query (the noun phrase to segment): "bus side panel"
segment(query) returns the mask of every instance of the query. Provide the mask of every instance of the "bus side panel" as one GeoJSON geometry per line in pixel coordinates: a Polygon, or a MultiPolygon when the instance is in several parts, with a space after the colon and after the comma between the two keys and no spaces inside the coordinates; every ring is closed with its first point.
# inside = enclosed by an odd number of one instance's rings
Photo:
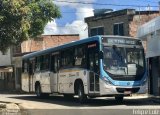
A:
{"type": "Polygon", "coordinates": [[[100,95],[104,96],[102,95],[113,94],[117,94],[114,92],[118,92],[115,90],[115,87],[111,85],[107,85],[104,80],[100,79],[100,95]]]}
{"type": "Polygon", "coordinates": [[[73,94],[74,92],[74,83],[75,79],[77,79],[78,78],[75,73],[76,72],[68,72],[72,70],[64,70],[66,71],[61,71],[59,74],[58,85],[59,85],[58,89],[59,93],[64,93],[73,94]]]}
{"type": "Polygon", "coordinates": [[[54,92],[58,92],[58,74],[56,73],[51,72],[50,75],[50,87],[52,94],[54,92]]]}
{"type": "Polygon", "coordinates": [[[83,71],[82,71],[80,76],[83,76],[82,80],[83,78],[84,91],[85,94],[89,94],[89,71],[85,70],[83,71]]]}
{"type": "MultiPolygon", "coordinates": [[[[50,82],[50,72],[46,71],[48,72],[41,72],[43,73],[39,72],[34,74],[34,83],[39,82],[40,84],[42,93],[51,93],[50,82]]],[[[35,85],[33,86],[35,87],[35,85]]],[[[34,89],[35,89],[36,88],[34,88],[34,89]]]]}
{"type": "Polygon", "coordinates": [[[29,77],[28,73],[22,73],[21,84],[22,82],[22,90],[26,92],[29,92],[29,77]]]}
{"type": "Polygon", "coordinates": [[[60,72],[59,75],[59,80],[58,82],[59,86],[58,91],[59,89],[59,93],[65,93],[72,94],[76,93],[74,91],[74,84],[77,79],[81,79],[83,83],[84,87],[85,94],[88,94],[87,78],[87,73],[82,70],[83,71],[78,70],[78,71],[73,70],[69,70],[66,72],[60,72]],[[85,72],[85,76],[84,74],[85,72]]]}

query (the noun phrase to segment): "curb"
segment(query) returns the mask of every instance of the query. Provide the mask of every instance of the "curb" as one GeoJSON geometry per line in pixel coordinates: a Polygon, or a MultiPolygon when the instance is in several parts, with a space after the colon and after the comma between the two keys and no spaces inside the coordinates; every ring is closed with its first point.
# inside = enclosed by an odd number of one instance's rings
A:
{"type": "Polygon", "coordinates": [[[1,109],[0,114],[5,115],[17,115],[21,113],[21,111],[18,105],[14,103],[8,102],[3,102],[3,104],[1,100],[2,105],[1,103],[0,106],[0,111],[1,109]]]}
{"type": "Polygon", "coordinates": [[[10,104],[6,104],[6,112],[9,113],[19,113],[20,111],[20,109],[17,104],[13,103],[8,103],[10,104]]]}
{"type": "Polygon", "coordinates": [[[158,103],[160,104],[160,98],[156,98],[150,97],[149,100],[150,98],[153,102],[158,103]]]}

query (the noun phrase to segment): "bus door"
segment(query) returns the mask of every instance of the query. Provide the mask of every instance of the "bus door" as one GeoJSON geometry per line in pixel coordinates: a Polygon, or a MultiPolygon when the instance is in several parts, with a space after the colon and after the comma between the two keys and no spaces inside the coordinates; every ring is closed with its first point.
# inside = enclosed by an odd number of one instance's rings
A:
{"type": "Polygon", "coordinates": [[[58,92],[58,75],[59,71],[58,73],[59,65],[59,52],[55,52],[57,53],[52,53],[51,58],[51,71],[50,80],[51,92],[58,92]]]}
{"type": "Polygon", "coordinates": [[[29,92],[30,92],[34,91],[33,86],[34,85],[33,82],[34,71],[35,65],[35,58],[31,58],[29,61],[29,69],[28,67],[29,71],[28,73],[29,75],[29,92]]]}
{"type": "Polygon", "coordinates": [[[89,73],[89,81],[88,79],[89,83],[89,93],[92,94],[98,94],[99,92],[99,61],[98,50],[96,46],[96,44],[90,44],[92,45],[88,45],[88,69],[90,70],[89,73]]]}

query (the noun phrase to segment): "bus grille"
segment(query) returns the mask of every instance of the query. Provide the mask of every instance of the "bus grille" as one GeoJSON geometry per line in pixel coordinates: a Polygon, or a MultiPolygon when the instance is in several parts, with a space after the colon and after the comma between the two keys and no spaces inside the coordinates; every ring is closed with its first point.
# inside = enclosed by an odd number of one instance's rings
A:
{"type": "Polygon", "coordinates": [[[131,93],[137,93],[138,92],[140,88],[139,87],[137,88],[116,88],[117,92],[122,93],[124,93],[126,91],[131,91],[131,93]]]}
{"type": "Polygon", "coordinates": [[[111,75],[111,76],[113,80],[126,81],[137,81],[142,79],[142,76],[130,75],[111,75]]]}

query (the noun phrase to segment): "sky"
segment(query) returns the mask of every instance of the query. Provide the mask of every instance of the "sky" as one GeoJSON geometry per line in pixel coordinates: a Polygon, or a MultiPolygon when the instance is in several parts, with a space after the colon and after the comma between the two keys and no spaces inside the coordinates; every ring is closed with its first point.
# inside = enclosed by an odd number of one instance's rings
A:
{"type": "Polygon", "coordinates": [[[60,19],[56,19],[52,21],[47,24],[44,30],[44,34],[50,35],[59,34],[78,34],[80,35],[80,39],[87,38],[88,36],[88,29],[87,25],[84,21],[84,18],[89,17],[94,15],[93,10],[96,9],[113,9],[114,11],[127,8],[136,9],[137,11],[142,10],[159,10],[159,7],[154,7],[159,5],[158,4],[158,3],[160,0],[53,0],[53,3],[59,6],[62,16],[60,19]],[[81,4],[76,2],[87,3],[91,3],[89,4],[81,4]],[[67,3],[69,2],[75,2],[73,3],[67,3]],[[63,2],[64,1],[66,2],[63,2]]]}

